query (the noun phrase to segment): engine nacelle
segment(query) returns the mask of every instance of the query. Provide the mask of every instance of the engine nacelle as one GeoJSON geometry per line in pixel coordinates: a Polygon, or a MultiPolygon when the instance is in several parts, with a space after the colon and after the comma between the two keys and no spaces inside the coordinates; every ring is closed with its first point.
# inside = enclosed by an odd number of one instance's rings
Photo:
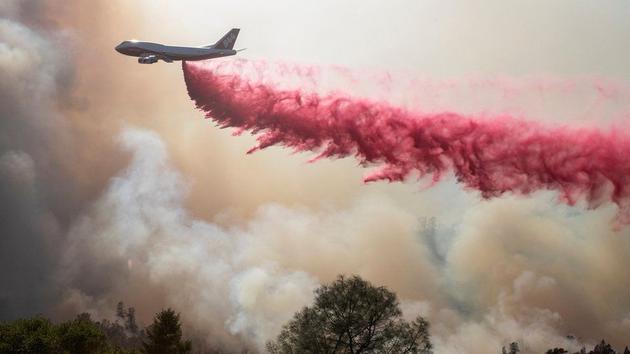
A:
{"type": "Polygon", "coordinates": [[[143,64],[152,64],[157,62],[158,61],[158,57],[155,55],[148,55],[150,56],[139,57],[138,59],[138,63],[143,64]]]}

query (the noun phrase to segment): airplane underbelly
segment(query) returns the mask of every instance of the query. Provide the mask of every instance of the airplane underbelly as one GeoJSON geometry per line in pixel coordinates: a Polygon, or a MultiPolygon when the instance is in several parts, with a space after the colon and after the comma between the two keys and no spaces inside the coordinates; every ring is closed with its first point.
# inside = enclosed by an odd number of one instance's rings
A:
{"type": "Polygon", "coordinates": [[[166,54],[166,55],[174,60],[187,60],[191,61],[198,60],[203,60],[213,58],[217,56],[213,55],[209,55],[205,53],[203,54],[188,54],[172,53],[168,53],[170,54],[166,54]]]}
{"type": "MultiPolygon", "coordinates": [[[[171,59],[172,60],[180,60],[195,61],[211,59],[225,56],[227,55],[219,52],[197,51],[193,52],[179,51],[166,51],[162,53],[157,53],[162,55],[171,59]]],[[[233,54],[226,54],[231,55],[233,54]]]]}

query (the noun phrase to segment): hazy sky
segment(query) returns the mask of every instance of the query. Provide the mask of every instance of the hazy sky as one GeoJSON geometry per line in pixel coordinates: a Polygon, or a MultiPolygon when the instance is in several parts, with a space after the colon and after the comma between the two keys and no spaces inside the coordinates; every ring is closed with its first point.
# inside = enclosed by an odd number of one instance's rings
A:
{"type": "Polygon", "coordinates": [[[114,1],[10,0],[0,3],[0,255],[0,305],[0,320],[42,312],[60,319],[85,310],[98,317],[111,316],[119,299],[134,307],[145,324],[160,307],[172,306],[181,312],[189,332],[213,346],[261,348],[293,313],[312,299],[312,289],[342,273],[355,273],[398,292],[408,317],[421,313],[430,319],[437,353],[489,353],[517,339],[527,351],[540,352],[558,344],[572,347],[606,338],[621,346],[630,331],[630,284],[626,274],[630,257],[629,228],[614,229],[615,206],[607,204],[596,210],[561,205],[553,192],[541,192],[529,197],[508,196],[483,202],[475,191],[464,191],[451,177],[429,189],[426,182],[362,184],[363,169],[352,160],[305,162],[311,157],[276,148],[245,156],[255,140],[248,136],[234,137],[208,123],[189,100],[179,64],[143,65],[112,50],[121,41],[134,38],[171,44],[202,45],[213,43],[231,27],[242,28],[235,47],[248,49],[238,57],[322,68],[328,81],[345,69],[359,80],[339,85],[351,94],[369,94],[417,109],[514,114],[546,124],[586,125],[602,129],[626,126],[629,115],[630,5],[627,1],[254,1],[114,1]],[[423,218],[437,216],[438,228],[434,235],[421,232],[423,218]],[[578,335],[579,341],[566,341],[566,334],[578,335]]]}
{"type": "Polygon", "coordinates": [[[211,42],[228,27],[238,26],[243,29],[238,44],[249,49],[245,56],[257,58],[291,60],[310,63],[347,65],[353,67],[386,68],[392,70],[409,70],[423,75],[455,77],[474,74],[507,75],[608,75],[618,78],[627,78],[626,64],[630,54],[626,41],[630,26],[625,19],[630,5],[622,1],[602,1],[597,3],[586,1],[507,1],[493,0],[480,3],[465,1],[383,1],[321,1],[316,3],[295,1],[275,1],[258,4],[247,1],[146,1],[134,16],[139,16],[143,30],[135,35],[171,42],[194,44],[211,42]]]}

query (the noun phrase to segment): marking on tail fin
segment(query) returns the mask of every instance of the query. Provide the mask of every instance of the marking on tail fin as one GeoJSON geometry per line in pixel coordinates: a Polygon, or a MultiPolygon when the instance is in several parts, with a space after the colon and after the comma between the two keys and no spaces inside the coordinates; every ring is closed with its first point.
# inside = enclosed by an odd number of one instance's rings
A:
{"type": "Polygon", "coordinates": [[[232,34],[229,35],[229,37],[223,40],[223,46],[227,47],[231,42],[235,40],[236,36],[236,35],[232,33],[232,34]]]}
{"type": "Polygon", "coordinates": [[[215,48],[220,49],[232,49],[236,40],[240,30],[236,28],[235,28],[231,30],[225,35],[215,44],[215,48]]]}

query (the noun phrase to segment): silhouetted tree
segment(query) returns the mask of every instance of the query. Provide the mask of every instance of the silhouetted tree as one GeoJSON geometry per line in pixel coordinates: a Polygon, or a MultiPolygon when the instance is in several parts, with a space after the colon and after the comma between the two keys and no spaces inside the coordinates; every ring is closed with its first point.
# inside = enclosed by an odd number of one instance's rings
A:
{"type": "Polygon", "coordinates": [[[553,348],[555,349],[551,349],[547,350],[545,354],[564,354],[568,353],[568,351],[562,348],[553,348]]]}
{"type": "Polygon", "coordinates": [[[124,307],[124,303],[121,301],[117,303],[116,315],[117,317],[123,320],[125,319],[126,315],[124,307]]]}
{"type": "Polygon", "coordinates": [[[139,330],[137,334],[130,334],[124,327],[117,322],[113,322],[106,320],[97,323],[107,338],[107,340],[112,348],[117,351],[116,353],[120,352],[135,353],[140,351],[143,346],[144,334],[144,330],[139,330]]]}
{"type": "Polygon", "coordinates": [[[126,313],[125,329],[126,329],[134,335],[138,333],[139,328],[136,322],[135,314],[135,310],[133,307],[129,307],[126,313]]]}
{"type": "Polygon", "coordinates": [[[124,329],[119,323],[110,321],[105,319],[100,322],[99,325],[101,329],[104,333],[108,339],[108,340],[113,346],[118,347],[124,348],[127,340],[127,336],[124,329]]]}
{"type": "Polygon", "coordinates": [[[421,317],[410,323],[402,320],[398,302],[395,294],[383,287],[376,287],[357,276],[349,278],[341,276],[330,285],[324,285],[315,291],[315,304],[311,307],[306,307],[299,311],[289,323],[285,325],[276,340],[267,344],[267,349],[273,354],[314,353],[394,353],[398,354],[409,353],[430,353],[432,348],[429,337],[429,323],[421,317]]]}
{"type": "Polygon", "coordinates": [[[92,320],[88,314],[80,314],[73,320],[56,325],[52,324],[49,320],[39,316],[29,319],[22,319],[9,323],[0,325],[0,353],[41,353],[45,354],[78,353],[90,354],[95,353],[105,353],[109,348],[107,338],[97,323],[92,320]]]}
{"type": "Polygon", "coordinates": [[[59,345],[63,352],[72,353],[85,353],[85,354],[105,352],[108,348],[107,338],[97,323],[92,320],[89,314],[85,313],[79,315],[74,320],[62,323],[58,326],[57,331],[59,345]]]}
{"type": "Polygon", "coordinates": [[[607,343],[602,339],[600,343],[595,346],[593,350],[588,353],[590,354],[614,354],[616,353],[613,349],[611,345],[607,343]]]}
{"type": "Polygon", "coordinates": [[[121,301],[117,303],[116,310],[116,320],[112,322],[106,319],[99,323],[100,328],[104,333],[114,349],[118,352],[134,353],[138,351],[143,347],[143,343],[145,338],[145,334],[136,321],[135,309],[131,307],[125,309],[125,304],[121,301]]]}
{"type": "Polygon", "coordinates": [[[152,354],[182,354],[191,352],[191,341],[182,341],[182,332],[179,315],[169,308],[158,313],[155,317],[152,325],[147,328],[147,340],[143,345],[145,353],[152,354]]]}
{"type": "Polygon", "coordinates": [[[502,354],[516,354],[520,352],[520,350],[519,346],[517,342],[513,342],[509,344],[509,349],[507,349],[504,347],[502,347],[502,354]]]}
{"type": "Polygon", "coordinates": [[[520,350],[519,346],[517,342],[511,342],[509,348],[509,354],[516,354],[520,352],[520,350]]]}
{"type": "Polygon", "coordinates": [[[39,316],[28,319],[20,319],[13,322],[0,324],[0,353],[30,353],[34,354],[45,353],[55,353],[59,348],[55,327],[48,319],[39,316]]]}

